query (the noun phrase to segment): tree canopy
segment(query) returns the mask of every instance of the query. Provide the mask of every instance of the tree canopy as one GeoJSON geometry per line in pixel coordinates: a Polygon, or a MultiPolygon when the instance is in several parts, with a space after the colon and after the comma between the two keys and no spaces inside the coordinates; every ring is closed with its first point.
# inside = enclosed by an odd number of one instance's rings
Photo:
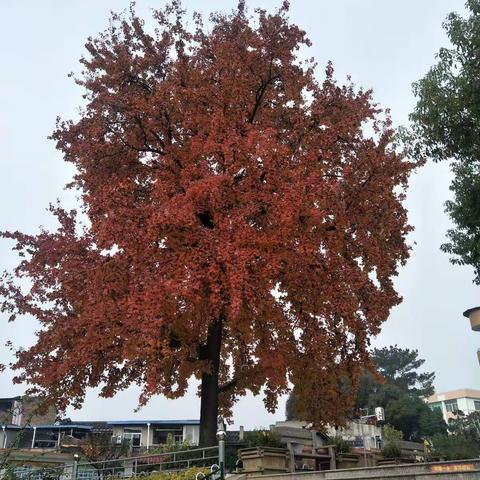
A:
{"type": "Polygon", "coordinates": [[[372,358],[380,378],[367,371],[362,376],[356,401],[357,411],[373,413],[375,407],[383,407],[385,411],[385,421],[402,432],[406,440],[417,440],[437,434],[445,434],[447,427],[440,412],[431,410],[422,399],[434,393],[433,383],[435,372],[424,372],[418,371],[426,361],[418,357],[418,351],[400,347],[396,345],[372,350],[372,358]]]}
{"type": "Polygon", "coordinates": [[[410,117],[414,127],[408,140],[413,156],[431,158],[435,161],[451,160],[454,179],[450,188],[453,193],[453,200],[446,202],[446,211],[456,227],[449,230],[447,235],[449,241],[442,246],[443,250],[452,255],[451,259],[452,263],[472,265],[475,272],[475,282],[480,285],[480,192],[480,138],[478,134],[478,127],[480,120],[480,35],[480,0],[468,0],[465,4],[471,15],[466,19],[455,13],[450,13],[444,25],[452,46],[439,50],[438,61],[425,76],[414,85],[414,92],[418,99],[416,107],[410,117]]]}
{"type": "MultiPolygon", "coordinates": [[[[426,360],[419,358],[418,351],[394,346],[372,349],[371,356],[376,372],[365,370],[362,374],[356,397],[354,411],[350,412],[349,418],[356,418],[361,415],[373,414],[375,407],[383,407],[385,411],[385,418],[386,422],[402,432],[405,439],[416,440],[436,434],[446,433],[446,425],[440,412],[431,410],[422,399],[434,393],[433,382],[435,376],[434,372],[419,372],[426,360]]],[[[303,414],[296,405],[296,391],[294,390],[287,399],[286,414],[287,419],[294,419],[303,414]]]]}
{"type": "Polygon", "coordinates": [[[266,408],[275,410],[278,395],[286,392],[293,381],[308,417],[317,423],[341,421],[352,402],[351,390],[342,388],[346,379],[355,386],[362,368],[369,363],[369,336],[378,333],[392,306],[400,302],[391,280],[409,256],[405,238],[410,229],[402,202],[408,177],[415,165],[394,151],[390,118],[372,101],[371,92],[336,83],[330,63],[323,81],[316,81],[314,62],[299,60],[298,50],[311,45],[304,32],[287,20],[288,1],[274,15],[260,9],[250,16],[243,1],[232,14],[214,13],[206,26],[197,14],[189,31],[181,5],[177,1],[153,13],[158,28],[150,35],[132,8],[128,16],[113,15],[109,29],[86,43],[87,56],[81,59],[83,73],[76,81],[85,91],[86,104],[77,120],[59,120],[53,137],[65,160],[77,168],[71,187],[79,190],[83,225],[75,212],[52,206],[60,226],[57,231],[29,235],[17,232],[4,233],[23,257],[13,276],[5,275],[0,292],[5,298],[2,309],[15,316],[30,314],[41,323],[35,346],[18,352],[13,368],[20,370],[16,382],[27,381],[62,407],[82,405],[87,387],[101,386],[101,396],[109,397],[133,383],[142,386],[141,405],[158,393],[174,399],[184,394],[191,376],[201,379],[201,442],[214,443],[218,408],[228,416],[235,400],[249,390],[256,394],[264,390],[266,408]]]}
{"type": "Polygon", "coordinates": [[[477,458],[480,454],[480,412],[476,411],[466,415],[462,412],[457,412],[455,417],[451,418],[448,425],[449,435],[436,435],[432,438],[431,445],[432,443],[431,455],[438,459],[450,460],[459,459],[477,458]]]}
{"type": "Polygon", "coordinates": [[[406,440],[415,441],[420,441],[425,438],[428,438],[436,434],[447,434],[447,427],[440,410],[432,410],[422,399],[415,395],[402,394],[396,399],[392,399],[386,404],[385,413],[385,418],[388,423],[397,429],[402,431],[406,440]]]}
{"type": "Polygon", "coordinates": [[[432,395],[434,392],[433,382],[435,378],[435,372],[420,372],[419,370],[426,361],[418,357],[418,350],[413,350],[406,348],[400,348],[396,345],[393,346],[373,349],[372,354],[373,361],[379,373],[389,384],[394,385],[406,392],[415,393],[424,397],[432,395]]]}

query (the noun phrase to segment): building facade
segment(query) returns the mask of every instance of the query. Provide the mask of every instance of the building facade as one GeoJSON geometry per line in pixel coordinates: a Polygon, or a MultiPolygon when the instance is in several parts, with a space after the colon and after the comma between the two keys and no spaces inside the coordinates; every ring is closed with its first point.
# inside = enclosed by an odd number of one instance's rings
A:
{"type": "Polygon", "coordinates": [[[27,425],[38,425],[53,424],[56,420],[58,412],[52,405],[44,410],[40,409],[40,401],[35,397],[17,396],[16,397],[0,398],[0,425],[13,425],[21,427],[27,425]]]}
{"type": "Polygon", "coordinates": [[[426,401],[432,410],[440,410],[444,419],[448,423],[450,419],[454,417],[458,411],[466,415],[476,411],[480,411],[480,390],[466,389],[461,389],[435,394],[427,398],[426,401]]]}
{"type": "Polygon", "coordinates": [[[200,424],[199,420],[124,420],[107,422],[108,425],[112,427],[112,434],[114,442],[119,444],[123,442],[128,441],[134,449],[147,449],[167,444],[169,437],[176,443],[188,442],[191,445],[197,445],[199,441],[199,430],[200,424]]]}

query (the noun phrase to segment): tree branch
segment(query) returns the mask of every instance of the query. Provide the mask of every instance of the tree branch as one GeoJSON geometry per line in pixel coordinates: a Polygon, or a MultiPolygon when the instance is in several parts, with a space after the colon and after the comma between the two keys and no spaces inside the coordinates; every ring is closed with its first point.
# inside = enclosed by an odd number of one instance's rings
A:
{"type": "Polygon", "coordinates": [[[238,381],[238,378],[234,377],[233,379],[221,385],[219,385],[219,393],[222,393],[229,390],[233,388],[237,385],[238,381]]]}

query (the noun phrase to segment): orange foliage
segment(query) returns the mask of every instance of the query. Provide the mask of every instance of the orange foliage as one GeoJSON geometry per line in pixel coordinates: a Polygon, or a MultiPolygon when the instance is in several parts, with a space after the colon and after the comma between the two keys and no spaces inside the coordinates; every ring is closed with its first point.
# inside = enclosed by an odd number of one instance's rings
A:
{"type": "Polygon", "coordinates": [[[287,20],[288,2],[272,16],[261,9],[249,18],[242,1],[232,15],[213,14],[207,29],[198,15],[192,32],[184,28],[184,14],[176,2],[155,14],[159,29],[151,36],[132,10],[129,17],[114,16],[110,29],[86,44],[89,56],[81,60],[85,70],[77,82],[85,88],[87,103],[78,121],[59,121],[53,136],[65,158],[78,169],[72,185],[79,189],[87,222],[82,229],[74,213],[51,207],[60,224],[59,230],[31,236],[16,232],[2,234],[13,239],[24,258],[12,276],[5,277],[0,291],[4,296],[3,310],[15,315],[33,314],[42,324],[35,346],[18,352],[14,368],[21,370],[16,381],[27,380],[62,406],[82,404],[86,388],[102,385],[102,395],[108,397],[136,382],[143,388],[140,404],[158,393],[174,399],[184,394],[191,376],[199,378],[211,367],[203,355],[209,326],[221,318],[220,407],[227,415],[234,401],[248,390],[257,393],[264,389],[266,408],[275,409],[278,395],[288,391],[289,380],[295,384],[306,415],[317,424],[341,422],[351,403],[351,386],[356,384],[360,367],[369,363],[369,337],[378,333],[392,306],[400,301],[391,281],[409,254],[404,238],[410,229],[402,202],[408,176],[414,165],[393,151],[390,120],[372,102],[370,92],[336,84],[330,64],[323,82],[315,80],[313,62],[299,62],[297,49],[310,45],[305,33],[287,20]],[[31,281],[28,292],[19,289],[17,278],[31,281]]]}

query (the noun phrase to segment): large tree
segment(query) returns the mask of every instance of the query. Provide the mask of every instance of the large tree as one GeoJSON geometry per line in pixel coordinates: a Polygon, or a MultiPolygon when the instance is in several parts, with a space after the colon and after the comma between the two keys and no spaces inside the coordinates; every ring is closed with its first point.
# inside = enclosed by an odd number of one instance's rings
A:
{"type": "Polygon", "coordinates": [[[413,350],[406,348],[400,348],[396,345],[392,346],[379,348],[374,348],[372,352],[372,358],[378,372],[385,381],[390,384],[396,386],[406,393],[414,393],[422,397],[431,396],[434,392],[433,382],[435,378],[435,372],[420,372],[419,370],[426,361],[418,357],[418,350],[413,350]]]}
{"type": "Polygon", "coordinates": [[[433,382],[435,376],[434,372],[420,372],[425,360],[418,357],[418,351],[394,346],[373,349],[372,358],[380,378],[377,378],[370,372],[365,372],[362,376],[356,402],[356,406],[359,411],[373,413],[375,407],[382,406],[385,410],[385,419],[387,423],[402,431],[406,440],[418,440],[437,434],[445,434],[447,427],[440,411],[432,411],[423,399],[434,393],[433,382]]]}
{"type": "Polygon", "coordinates": [[[413,127],[412,134],[408,141],[412,149],[412,153],[418,157],[428,157],[436,161],[451,160],[454,179],[450,188],[453,193],[453,200],[446,202],[446,210],[455,226],[447,234],[449,242],[441,246],[444,251],[453,255],[451,261],[457,264],[467,264],[473,266],[475,273],[475,282],[480,285],[480,192],[480,137],[479,133],[480,117],[480,0],[468,0],[465,4],[471,15],[466,19],[455,13],[451,13],[444,24],[451,44],[448,48],[442,48],[438,55],[438,61],[423,78],[414,85],[414,92],[418,98],[418,102],[411,116],[413,127]]]}
{"type": "MultiPolygon", "coordinates": [[[[354,408],[350,413],[349,418],[355,418],[361,415],[373,414],[375,407],[383,407],[385,411],[386,422],[403,432],[404,437],[409,440],[417,440],[437,434],[445,434],[447,427],[440,412],[431,410],[422,398],[434,394],[433,383],[435,376],[434,372],[424,372],[418,371],[426,361],[418,357],[418,351],[394,346],[372,349],[371,356],[376,372],[366,370],[362,374],[356,396],[354,408]]],[[[286,419],[304,418],[305,412],[298,407],[296,389],[290,393],[286,407],[286,419]]]]}
{"type": "Polygon", "coordinates": [[[466,415],[460,411],[456,415],[456,416],[450,419],[448,425],[449,435],[437,435],[432,438],[432,453],[434,457],[447,460],[454,459],[460,459],[477,458],[480,454],[480,412],[476,411],[466,415]]]}
{"type": "Polygon", "coordinates": [[[174,399],[184,394],[191,376],[201,379],[201,445],[214,443],[218,410],[228,415],[233,402],[248,390],[256,394],[264,390],[266,408],[274,410],[278,398],[293,382],[310,419],[317,423],[341,422],[353,399],[345,380],[356,385],[362,366],[369,363],[369,336],[378,333],[392,306],[400,301],[391,281],[409,254],[404,240],[410,229],[402,202],[407,179],[414,165],[393,150],[390,119],[371,101],[371,92],[335,84],[330,64],[322,84],[315,79],[313,62],[299,62],[298,50],[310,44],[304,32],[287,20],[288,1],[274,15],[258,9],[250,18],[242,1],[232,14],[214,14],[205,27],[197,14],[191,32],[185,28],[184,11],[177,2],[153,14],[158,28],[150,35],[132,9],[128,18],[114,15],[109,29],[85,45],[89,55],[81,60],[84,72],[77,81],[85,90],[86,103],[77,121],[59,121],[53,136],[66,161],[78,169],[71,186],[79,189],[85,221],[82,227],[75,212],[52,207],[60,225],[57,231],[36,234],[4,233],[17,242],[15,248],[24,258],[12,277],[6,276],[3,283],[3,310],[15,315],[31,314],[42,323],[35,346],[17,353],[18,382],[27,381],[62,407],[82,405],[87,387],[101,386],[101,395],[109,397],[134,382],[142,386],[141,405],[158,393],[174,399]]]}
{"type": "Polygon", "coordinates": [[[415,395],[402,394],[396,399],[391,399],[387,404],[385,410],[385,418],[387,423],[402,431],[406,440],[416,441],[420,441],[425,438],[429,438],[433,435],[438,434],[447,434],[447,427],[440,410],[431,410],[424,400],[415,395]]]}

